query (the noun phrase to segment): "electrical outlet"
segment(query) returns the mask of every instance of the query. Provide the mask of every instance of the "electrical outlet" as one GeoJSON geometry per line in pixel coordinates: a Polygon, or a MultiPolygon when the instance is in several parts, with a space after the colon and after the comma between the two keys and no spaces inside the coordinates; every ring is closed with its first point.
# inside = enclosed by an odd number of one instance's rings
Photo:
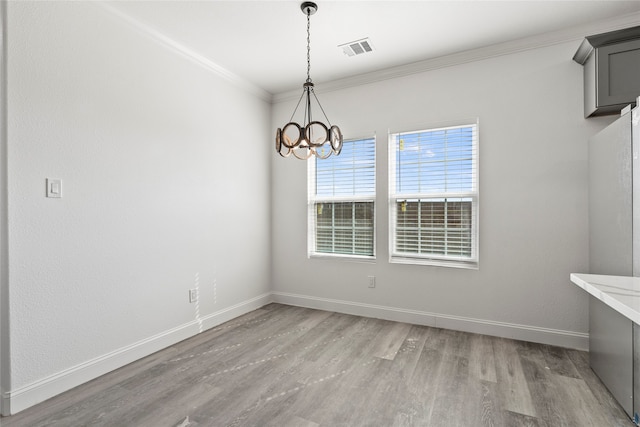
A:
{"type": "Polygon", "coordinates": [[[196,302],[197,300],[197,290],[195,289],[190,289],[189,292],[189,302],[192,303],[196,302]]]}
{"type": "Polygon", "coordinates": [[[369,281],[368,283],[368,287],[371,288],[375,288],[376,283],[375,282],[375,276],[368,276],[369,281]]]}

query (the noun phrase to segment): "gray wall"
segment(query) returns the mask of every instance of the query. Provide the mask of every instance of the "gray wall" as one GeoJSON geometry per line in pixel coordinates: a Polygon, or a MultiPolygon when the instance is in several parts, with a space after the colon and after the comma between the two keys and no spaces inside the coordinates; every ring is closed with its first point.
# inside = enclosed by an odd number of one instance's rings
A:
{"type": "MultiPolygon", "coordinates": [[[[433,325],[583,348],[587,348],[587,295],[569,282],[569,273],[588,271],[587,138],[614,119],[585,120],[582,115],[582,67],[571,60],[580,40],[576,40],[349,88],[323,92],[321,86],[316,90],[325,110],[348,138],[377,133],[377,259],[373,263],[307,258],[306,233],[306,162],[273,157],[273,285],[277,301],[433,325]],[[474,270],[397,264],[389,264],[387,140],[388,131],[417,130],[444,122],[477,117],[480,121],[479,147],[480,189],[480,269],[474,270]],[[368,289],[367,275],[376,275],[376,289],[368,289]]],[[[288,119],[296,100],[289,99],[275,104],[272,127],[282,126],[288,119]]]]}

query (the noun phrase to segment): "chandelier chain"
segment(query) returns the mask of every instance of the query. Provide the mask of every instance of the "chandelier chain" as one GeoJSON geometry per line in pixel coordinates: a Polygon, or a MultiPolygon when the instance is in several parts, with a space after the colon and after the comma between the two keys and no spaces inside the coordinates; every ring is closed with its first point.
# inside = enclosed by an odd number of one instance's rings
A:
{"type": "Polygon", "coordinates": [[[310,73],[310,12],[311,11],[307,10],[307,82],[311,82],[310,73]]]}

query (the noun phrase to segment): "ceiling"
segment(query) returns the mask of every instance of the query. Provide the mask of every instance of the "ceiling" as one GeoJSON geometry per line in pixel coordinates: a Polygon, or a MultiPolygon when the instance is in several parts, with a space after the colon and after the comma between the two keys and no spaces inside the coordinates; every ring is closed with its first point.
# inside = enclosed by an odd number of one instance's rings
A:
{"type": "MultiPolygon", "coordinates": [[[[529,37],[617,17],[640,14],[640,1],[401,1],[320,1],[317,13],[311,16],[311,78],[318,84],[529,37]],[[375,52],[349,57],[337,45],[369,37],[375,52]]],[[[288,0],[272,1],[193,1],[185,0],[163,1],[121,1],[109,3],[110,7],[136,21],[140,25],[166,37],[271,94],[282,93],[300,88],[306,77],[306,17],[300,9],[300,2],[288,0]]]]}

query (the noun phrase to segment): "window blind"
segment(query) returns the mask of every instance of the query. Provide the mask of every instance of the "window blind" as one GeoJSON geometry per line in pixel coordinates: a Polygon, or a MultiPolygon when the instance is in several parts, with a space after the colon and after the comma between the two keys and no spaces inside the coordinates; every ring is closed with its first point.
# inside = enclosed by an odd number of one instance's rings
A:
{"type": "Polygon", "coordinates": [[[394,134],[390,134],[390,210],[391,258],[404,261],[420,260],[435,264],[461,266],[477,265],[478,253],[478,215],[477,124],[466,125],[394,134]]]}
{"type": "Polygon", "coordinates": [[[341,154],[324,159],[309,159],[309,228],[308,237],[310,254],[328,254],[373,257],[375,253],[375,137],[344,141],[341,154]]]}

